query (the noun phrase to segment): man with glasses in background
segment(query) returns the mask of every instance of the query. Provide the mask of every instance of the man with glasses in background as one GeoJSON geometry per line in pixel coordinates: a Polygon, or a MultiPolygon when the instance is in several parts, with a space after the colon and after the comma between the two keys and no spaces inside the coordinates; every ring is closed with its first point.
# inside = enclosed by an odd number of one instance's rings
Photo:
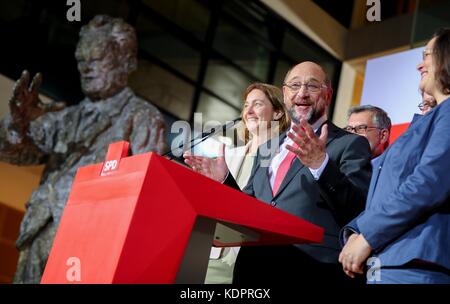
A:
{"type": "Polygon", "coordinates": [[[370,145],[372,156],[372,164],[374,163],[375,159],[381,155],[389,145],[390,132],[391,128],[391,120],[385,111],[378,107],[369,105],[364,105],[350,109],[348,113],[348,124],[344,129],[349,132],[366,137],[370,145]]]}

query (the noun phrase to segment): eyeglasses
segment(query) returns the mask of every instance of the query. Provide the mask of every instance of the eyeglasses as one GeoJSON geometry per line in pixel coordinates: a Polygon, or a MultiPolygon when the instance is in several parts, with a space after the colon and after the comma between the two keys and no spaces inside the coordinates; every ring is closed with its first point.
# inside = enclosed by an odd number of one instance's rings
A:
{"type": "Polygon", "coordinates": [[[434,108],[436,106],[436,102],[434,100],[430,101],[426,100],[418,104],[418,109],[419,107],[420,111],[422,111],[426,110],[430,108],[434,108]]]}
{"type": "Polygon", "coordinates": [[[429,49],[424,49],[422,52],[422,59],[425,60],[427,56],[433,53],[433,51],[429,49]]]}
{"type": "Polygon", "coordinates": [[[430,106],[429,104],[425,102],[422,102],[418,104],[418,108],[422,111],[424,111],[424,110],[429,108],[430,106]]]}
{"type": "Polygon", "coordinates": [[[436,105],[437,104],[432,104],[428,102],[422,102],[418,104],[418,109],[419,107],[420,111],[423,111],[434,108],[436,105]]]}
{"type": "Polygon", "coordinates": [[[377,129],[381,130],[381,128],[368,126],[366,125],[358,125],[354,127],[350,126],[347,126],[343,128],[345,130],[352,133],[361,134],[366,134],[368,130],[373,129],[377,129]]]}
{"type": "Polygon", "coordinates": [[[320,91],[322,87],[327,87],[326,85],[315,82],[302,83],[298,82],[299,83],[283,83],[283,86],[285,86],[289,88],[292,92],[297,92],[302,88],[300,87],[305,86],[307,91],[311,93],[316,93],[320,91]]]}

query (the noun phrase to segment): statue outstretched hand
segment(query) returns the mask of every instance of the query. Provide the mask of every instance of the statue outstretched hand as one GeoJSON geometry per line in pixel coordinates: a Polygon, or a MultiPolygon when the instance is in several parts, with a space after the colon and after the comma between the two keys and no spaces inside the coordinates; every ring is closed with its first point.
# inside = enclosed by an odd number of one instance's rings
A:
{"type": "Polygon", "coordinates": [[[9,104],[12,121],[12,127],[18,134],[21,138],[25,135],[28,129],[29,123],[47,112],[58,111],[64,108],[65,104],[62,102],[44,102],[39,99],[39,88],[42,82],[42,76],[39,72],[34,76],[30,85],[30,76],[29,72],[25,70],[15,84],[12,96],[9,101],[9,104]]]}

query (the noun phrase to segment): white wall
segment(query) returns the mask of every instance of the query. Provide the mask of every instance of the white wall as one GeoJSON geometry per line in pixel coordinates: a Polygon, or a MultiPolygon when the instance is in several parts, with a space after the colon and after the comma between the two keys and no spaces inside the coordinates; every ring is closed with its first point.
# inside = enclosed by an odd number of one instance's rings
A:
{"type": "Polygon", "coordinates": [[[416,68],[422,59],[422,52],[424,47],[414,49],[397,53],[392,55],[385,56],[370,60],[367,63],[361,101],[362,105],[369,104],[377,106],[385,110],[391,118],[393,124],[400,124],[410,122],[414,114],[419,112],[417,106],[420,102],[421,98],[418,87],[420,80],[420,76],[416,68]]]}

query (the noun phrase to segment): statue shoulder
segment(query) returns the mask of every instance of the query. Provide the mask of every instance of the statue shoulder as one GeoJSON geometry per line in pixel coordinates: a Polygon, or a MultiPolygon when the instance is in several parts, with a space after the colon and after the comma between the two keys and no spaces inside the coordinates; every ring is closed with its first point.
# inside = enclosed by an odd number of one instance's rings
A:
{"type": "Polygon", "coordinates": [[[165,121],[162,114],[156,106],[151,102],[140,97],[136,95],[134,95],[131,99],[131,100],[130,104],[132,108],[132,112],[137,114],[142,113],[143,116],[149,117],[149,115],[152,119],[165,121]]]}

